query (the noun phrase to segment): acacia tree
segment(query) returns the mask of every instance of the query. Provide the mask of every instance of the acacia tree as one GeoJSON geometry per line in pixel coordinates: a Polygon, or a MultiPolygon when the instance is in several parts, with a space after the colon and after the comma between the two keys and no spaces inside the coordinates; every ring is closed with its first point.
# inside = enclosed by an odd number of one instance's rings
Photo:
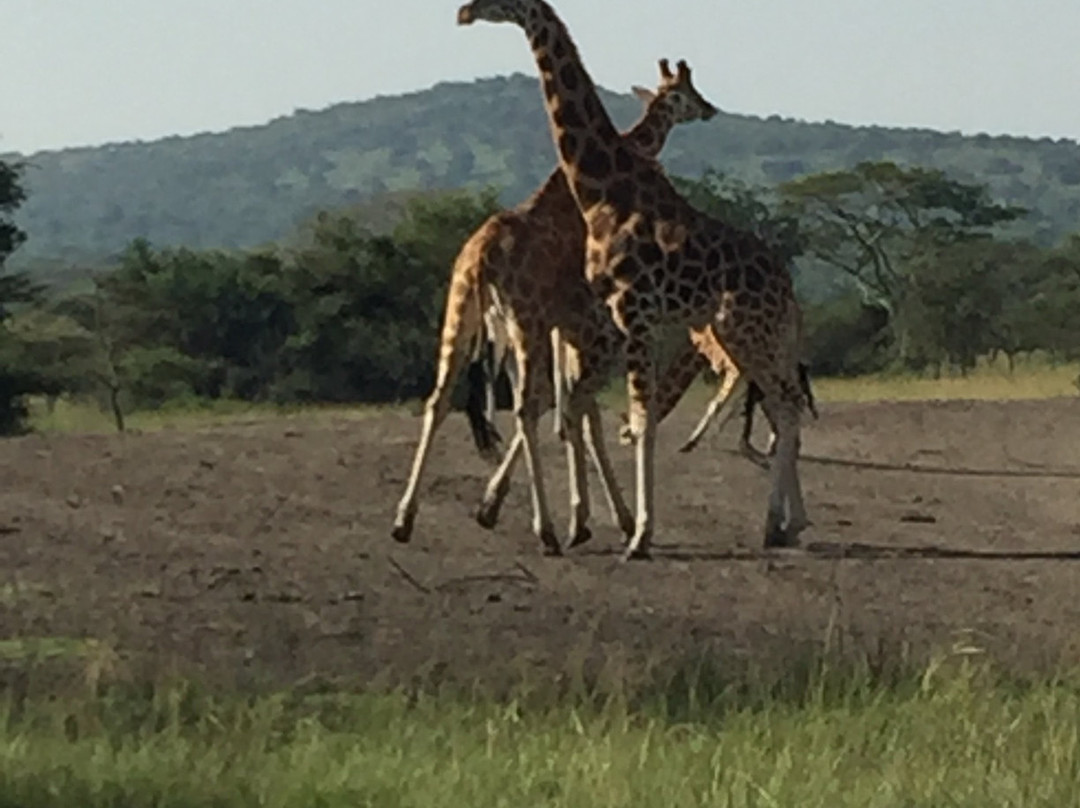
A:
{"type": "Polygon", "coordinates": [[[25,235],[13,220],[13,216],[25,198],[25,192],[20,182],[22,165],[0,161],[0,434],[11,434],[23,431],[27,411],[23,400],[26,395],[41,391],[46,385],[26,355],[25,346],[8,327],[6,322],[15,309],[39,299],[43,289],[24,273],[7,273],[4,268],[7,258],[25,239],[25,235]]]}
{"type": "Polygon", "coordinates": [[[1042,264],[1041,276],[1029,299],[1009,312],[1020,323],[1027,326],[1028,332],[1037,335],[1030,340],[1037,343],[1038,347],[1048,349],[1054,358],[1074,360],[1080,356],[1080,320],[1076,317],[1080,307],[1080,233],[1074,233],[1047,254],[1042,264]]]}
{"type": "Polygon", "coordinates": [[[849,170],[821,173],[791,181],[780,186],[783,213],[798,217],[809,255],[836,268],[853,281],[868,301],[888,310],[900,361],[907,361],[911,348],[911,309],[915,304],[913,264],[917,256],[963,241],[992,234],[994,228],[1017,219],[1026,211],[992,201],[985,186],[960,182],[935,169],[903,167],[887,162],[864,162],[849,170]]]}
{"type": "Polygon", "coordinates": [[[960,241],[925,251],[914,258],[910,266],[910,283],[913,294],[905,313],[910,334],[907,364],[921,368],[932,367],[937,375],[944,364],[964,372],[974,368],[980,356],[1005,353],[1011,370],[1016,353],[1036,347],[1040,335],[1033,330],[1030,319],[1021,319],[1021,308],[1028,306],[1044,273],[1044,256],[1040,248],[1028,242],[1008,242],[987,238],[960,241]]]}

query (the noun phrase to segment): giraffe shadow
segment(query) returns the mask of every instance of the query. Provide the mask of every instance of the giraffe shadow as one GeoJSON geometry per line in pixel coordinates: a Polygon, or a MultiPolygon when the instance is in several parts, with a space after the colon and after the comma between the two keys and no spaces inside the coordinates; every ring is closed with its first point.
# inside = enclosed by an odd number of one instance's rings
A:
{"type": "MultiPolygon", "coordinates": [[[[702,545],[668,545],[657,543],[653,545],[654,559],[658,561],[683,562],[770,562],[801,559],[812,561],[858,560],[880,561],[934,559],[947,560],[970,560],[1008,562],[1045,560],[1050,561],[1080,561],[1080,550],[988,550],[969,548],[953,548],[930,544],[916,545],[878,545],[860,542],[815,541],[793,548],[774,549],[743,547],[727,548],[713,548],[702,545]]],[[[621,547],[597,547],[576,554],[587,556],[615,556],[621,554],[621,547]]]]}
{"type": "MultiPolygon", "coordinates": [[[[678,545],[654,543],[652,547],[654,561],[744,561],[765,560],[776,556],[769,551],[745,547],[727,548],[713,548],[702,545],[678,545]]],[[[572,551],[573,555],[585,557],[614,557],[622,555],[624,549],[620,544],[615,546],[595,547],[572,551]]]]}
{"type": "MultiPolygon", "coordinates": [[[[937,466],[915,463],[888,463],[829,457],[816,455],[800,454],[799,459],[800,463],[873,471],[896,472],[931,475],[1013,478],[1058,479],[1071,479],[1080,480],[1080,470],[1064,469],[1051,469],[1043,467],[1024,469],[1003,469],[937,466]]],[[[727,453],[738,456],[739,451],[727,449],[727,453]]]]}
{"type": "Polygon", "coordinates": [[[841,542],[819,541],[809,543],[804,547],[808,554],[824,559],[847,558],[867,560],[926,559],[948,559],[998,561],[1024,561],[1035,560],[1080,561],[1080,550],[989,550],[969,548],[951,548],[933,544],[900,546],[888,546],[857,542],[841,542]]]}

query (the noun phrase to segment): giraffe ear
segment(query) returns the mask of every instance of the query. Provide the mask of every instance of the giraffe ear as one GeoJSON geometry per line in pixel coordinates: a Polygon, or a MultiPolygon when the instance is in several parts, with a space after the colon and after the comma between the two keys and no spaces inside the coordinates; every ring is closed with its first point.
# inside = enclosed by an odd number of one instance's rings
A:
{"type": "Polygon", "coordinates": [[[631,86],[631,91],[642,101],[647,104],[652,102],[656,95],[653,91],[637,85],[631,86]]]}

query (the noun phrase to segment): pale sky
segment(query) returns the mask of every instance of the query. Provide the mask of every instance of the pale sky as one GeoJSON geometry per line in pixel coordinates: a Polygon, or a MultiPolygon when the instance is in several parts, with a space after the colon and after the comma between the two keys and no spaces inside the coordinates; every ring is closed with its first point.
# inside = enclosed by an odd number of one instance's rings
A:
{"type": "MultiPolygon", "coordinates": [[[[161,137],[261,123],[299,108],[319,109],[331,104],[427,88],[436,82],[535,70],[522,33],[509,25],[455,26],[456,0],[0,0],[0,153],[161,137]]],[[[843,122],[1080,139],[1080,0],[556,0],[597,83],[622,92],[634,83],[653,84],[658,57],[685,58],[694,69],[698,88],[725,112],[843,122]]]]}

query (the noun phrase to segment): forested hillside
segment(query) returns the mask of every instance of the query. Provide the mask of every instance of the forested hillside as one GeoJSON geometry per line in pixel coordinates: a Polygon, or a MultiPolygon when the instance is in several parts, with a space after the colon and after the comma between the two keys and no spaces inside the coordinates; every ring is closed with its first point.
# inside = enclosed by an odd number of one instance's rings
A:
{"type": "MultiPolygon", "coordinates": [[[[17,219],[30,238],[11,262],[44,274],[52,261],[81,259],[94,261],[119,252],[135,237],[146,237],[156,246],[247,247],[282,238],[318,210],[354,204],[385,191],[491,185],[501,189],[503,202],[517,202],[533,189],[555,162],[534,77],[516,75],[467,83],[446,83],[418,93],[336,105],[318,112],[300,111],[262,126],[233,129],[224,133],[40,153],[27,157],[24,183],[29,196],[17,219]]],[[[1021,205],[1033,211],[1023,226],[1044,245],[1075,229],[1080,218],[1080,146],[1074,142],[949,134],[928,131],[868,128],[722,115],[709,122],[683,127],[673,134],[662,158],[671,173],[696,178],[707,165],[758,185],[771,185],[803,175],[882,159],[944,169],[957,179],[985,184],[1001,202],[1021,205]]],[[[604,93],[604,100],[619,125],[629,124],[639,112],[639,102],[628,94],[604,93]]]]}

